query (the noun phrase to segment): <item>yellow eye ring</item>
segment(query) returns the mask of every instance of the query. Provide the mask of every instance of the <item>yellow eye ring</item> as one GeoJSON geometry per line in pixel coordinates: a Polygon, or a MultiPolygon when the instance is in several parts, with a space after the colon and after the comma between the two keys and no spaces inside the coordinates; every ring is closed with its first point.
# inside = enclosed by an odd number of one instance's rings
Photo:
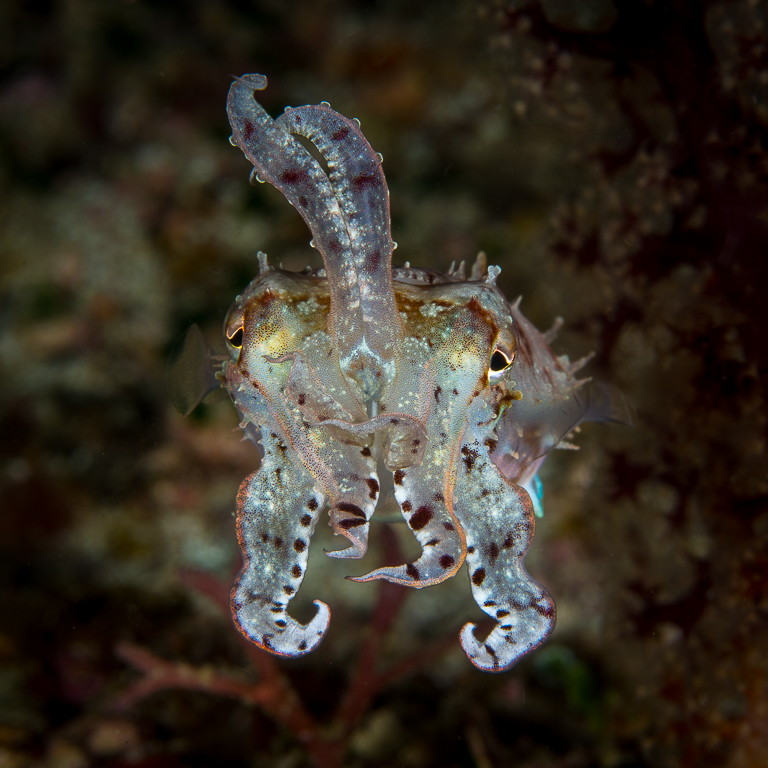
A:
{"type": "Polygon", "coordinates": [[[497,348],[493,353],[491,358],[489,371],[493,372],[501,372],[511,365],[513,361],[503,352],[497,348]]]}
{"type": "Polygon", "coordinates": [[[509,354],[497,346],[493,352],[489,363],[488,376],[490,382],[495,382],[501,379],[506,370],[511,366],[515,358],[514,352],[509,354]]]}
{"type": "Polygon", "coordinates": [[[236,349],[242,348],[243,342],[243,328],[239,326],[228,338],[228,342],[236,349]]]}

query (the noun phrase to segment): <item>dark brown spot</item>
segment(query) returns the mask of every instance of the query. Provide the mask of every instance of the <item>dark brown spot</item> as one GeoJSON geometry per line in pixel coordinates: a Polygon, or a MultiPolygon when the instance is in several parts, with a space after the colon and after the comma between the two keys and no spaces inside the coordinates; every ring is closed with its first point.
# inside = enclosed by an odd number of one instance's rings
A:
{"type": "Polygon", "coordinates": [[[497,605],[497,603],[496,602],[492,600],[488,600],[483,603],[484,608],[485,607],[492,607],[497,605]]]}
{"type": "Polygon", "coordinates": [[[337,238],[332,238],[328,244],[329,249],[334,253],[339,254],[342,250],[341,244],[337,238]]]}
{"type": "Polygon", "coordinates": [[[440,395],[442,391],[442,388],[438,385],[434,391],[434,396],[437,403],[441,402],[440,401],[440,395]]]}
{"type": "Polygon", "coordinates": [[[511,548],[514,544],[514,540],[512,534],[508,534],[503,543],[504,548],[511,548]]]}
{"type": "Polygon", "coordinates": [[[500,625],[500,629],[505,630],[510,630],[514,627],[513,626],[512,624],[508,624],[504,625],[500,625]]]}
{"type": "Polygon", "coordinates": [[[468,554],[472,554],[475,552],[475,548],[474,546],[471,546],[467,547],[467,552],[468,554]]]}
{"type": "Polygon", "coordinates": [[[306,197],[302,195],[298,199],[301,206],[301,207],[306,208],[308,205],[308,201],[306,197]]]}
{"type": "Polygon", "coordinates": [[[303,552],[306,548],[307,545],[305,541],[300,539],[296,539],[293,545],[294,550],[299,553],[303,552]]]}
{"type": "Polygon", "coordinates": [[[381,254],[379,250],[377,250],[370,253],[366,256],[366,270],[372,273],[377,271],[380,265],[381,261],[381,254]]]}
{"type": "Polygon", "coordinates": [[[497,441],[490,438],[486,439],[485,444],[488,448],[490,453],[493,453],[495,450],[497,445],[497,441]]]}
{"type": "Polygon", "coordinates": [[[286,594],[290,596],[294,594],[295,590],[294,588],[289,585],[284,585],[283,590],[286,594]]]}
{"type": "Polygon", "coordinates": [[[497,559],[500,551],[499,546],[493,541],[488,547],[488,556],[492,564],[497,559]]]}
{"type": "Polygon", "coordinates": [[[462,447],[461,452],[463,456],[463,460],[465,464],[467,471],[470,472],[474,466],[475,462],[479,456],[479,453],[475,450],[466,445],[462,447]]]}
{"type": "Polygon", "coordinates": [[[365,518],[366,516],[362,509],[358,506],[349,502],[339,502],[336,506],[337,510],[348,513],[354,515],[358,517],[365,518]]]}
{"type": "Polygon", "coordinates": [[[271,608],[270,607],[270,611],[274,613],[283,613],[283,609],[281,605],[277,605],[271,608]]]}
{"type": "Polygon", "coordinates": [[[287,626],[287,622],[285,620],[279,619],[274,622],[277,627],[283,628],[287,626]]]}
{"type": "Polygon", "coordinates": [[[532,608],[538,613],[542,616],[550,619],[554,617],[554,607],[552,603],[549,603],[544,606],[540,606],[538,603],[532,602],[530,606],[532,608]]]}
{"type": "Polygon", "coordinates": [[[278,484],[281,485],[281,480],[282,468],[278,467],[275,470],[275,476],[278,484]]]}
{"type": "Polygon", "coordinates": [[[300,524],[305,527],[309,526],[312,520],[312,517],[308,514],[304,514],[300,519],[300,524]]]}
{"type": "Polygon", "coordinates": [[[390,420],[390,424],[394,425],[398,425],[400,422],[399,420],[395,418],[391,418],[390,420]]]}
{"type": "Polygon", "coordinates": [[[305,643],[307,642],[303,640],[299,643],[298,648],[301,652],[302,651],[306,650],[307,644],[305,643]]]}
{"type": "Polygon", "coordinates": [[[436,538],[433,538],[424,545],[425,547],[430,546],[435,546],[439,544],[440,540],[436,538]]]}
{"type": "Polygon", "coordinates": [[[509,615],[510,612],[506,610],[502,609],[501,609],[496,612],[496,618],[499,619],[503,618],[509,615]]]}
{"type": "Polygon", "coordinates": [[[489,655],[495,658],[496,657],[496,653],[492,646],[488,645],[490,644],[485,644],[485,649],[489,655]]]}
{"type": "Polygon", "coordinates": [[[249,140],[254,132],[254,126],[251,121],[245,120],[243,124],[243,128],[242,135],[245,140],[249,140]]]}
{"type": "Polygon", "coordinates": [[[423,505],[417,509],[415,513],[409,518],[409,524],[412,530],[420,530],[426,526],[432,519],[434,515],[433,510],[429,505],[423,505]]]}
{"type": "Polygon", "coordinates": [[[438,492],[434,494],[433,498],[435,501],[442,502],[445,500],[444,495],[440,492],[438,492]]]}
{"type": "Polygon", "coordinates": [[[401,506],[403,511],[408,512],[412,511],[412,503],[408,500],[404,500],[401,506]]]}
{"type": "Polygon", "coordinates": [[[297,402],[299,406],[303,406],[304,405],[306,400],[305,395],[306,394],[302,393],[298,395],[297,402]]]}
{"type": "Polygon", "coordinates": [[[368,187],[374,187],[378,185],[378,177],[374,174],[370,174],[362,173],[352,179],[352,185],[357,193],[368,187]]]}
{"type": "Polygon", "coordinates": [[[475,586],[481,586],[486,576],[486,571],[482,568],[478,568],[472,575],[472,581],[475,586]]]}
{"type": "Polygon", "coordinates": [[[334,141],[339,142],[345,139],[348,135],[350,131],[349,127],[343,126],[340,128],[331,135],[331,140],[334,141]]]}
{"type": "Polygon", "coordinates": [[[396,470],[394,473],[393,481],[395,485],[401,485],[405,475],[404,471],[400,470],[396,470]]]}
{"type": "Polygon", "coordinates": [[[444,522],[443,525],[444,528],[449,531],[455,531],[455,526],[450,522],[444,522]]]}
{"type": "Polygon", "coordinates": [[[420,573],[418,569],[415,565],[411,563],[405,566],[406,574],[415,580],[419,580],[420,576],[420,573]]]}
{"type": "Polygon", "coordinates": [[[277,549],[281,548],[283,544],[283,540],[279,537],[275,537],[274,542],[273,542],[276,549],[277,549]]]}
{"type": "Polygon", "coordinates": [[[375,500],[377,497],[379,490],[379,484],[377,480],[373,478],[367,478],[366,482],[369,488],[369,495],[370,499],[375,500]]]}
{"type": "Polygon", "coordinates": [[[291,570],[291,573],[294,578],[298,578],[301,577],[302,573],[302,569],[298,564],[294,564],[291,570]]]}
{"type": "Polygon", "coordinates": [[[365,446],[361,451],[361,455],[365,457],[369,457],[371,456],[371,452],[369,447],[365,446]]]}
{"type": "Polygon", "coordinates": [[[458,396],[458,390],[454,388],[452,391],[454,395],[454,396],[458,396]]]}
{"type": "Polygon", "coordinates": [[[364,525],[368,522],[364,519],[352,518],[341,520],[338,524],[342,529],[347,530],[364,525]]]}
{"type": "Polygon", "coordinates": [[[283,172],[280,178],[284,184],[294,184],[308,180],[308,175],[303,169],[296,167],[298,168],[291,168],[283,172]]]}
{"type": "Polygon", "coordinates": [[[488,489],[484,488],[481,492],[481,497],[483,498],[487,497],[491,493],[488,489]]]}
{"type": "Polygon", "coordinates": [[[268,542],[270,537],[269,536],[266,532],[262,532],[260,536],[262,542],[266,543],[268,542]]]}
{"type": "Polygon", "coordinates": [[[443,569],[447,569],[451,568],[454,564],[455,560],[451,555],[446,554],[441,556],[439,561],[440,565],[443,569]]]}
{"type": "Polygon", "coordinates": [[[308,501],[307,506],[309,510],[314,511],[318,508],[319,504],[315,498],[312,498],[308,501]]]}

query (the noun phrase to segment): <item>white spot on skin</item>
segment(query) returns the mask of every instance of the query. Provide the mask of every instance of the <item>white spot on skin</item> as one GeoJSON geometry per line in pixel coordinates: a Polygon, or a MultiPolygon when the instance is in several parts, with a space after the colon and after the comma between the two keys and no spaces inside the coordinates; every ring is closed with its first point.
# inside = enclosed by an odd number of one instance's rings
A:
{"type": "Polygon", "coordinates": [[[423,317],[430,318],[434,318],[448,309],[448,307],[439,306],[433,303],[424,303],[419,307],[419,312],[423,317]]]}
{"type": "Polygon", "coordinates": [[[308,300],[301,302],[296,305],[296,308],[299,314],[305,316],[313,315],[316,313],[320,306],[315,296],[311,296],[308,300]]]}

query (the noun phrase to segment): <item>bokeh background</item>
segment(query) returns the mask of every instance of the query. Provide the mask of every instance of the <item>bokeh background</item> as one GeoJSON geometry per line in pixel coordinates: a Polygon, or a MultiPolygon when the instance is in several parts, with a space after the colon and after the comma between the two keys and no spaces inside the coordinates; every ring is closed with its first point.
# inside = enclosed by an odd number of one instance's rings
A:
{"type": "MultiPolygon", "coordinates": [[[[230,144],[224,106],[230,75],[262,71],[271,80],[262,100],[268,110],[328,100],[340,113],[360,118],[365,136],[385,158],[398,260],[441,270],[482,250],[503,270],[498,284],[542,329],[564,317],[555,350],[575,357],[595,351],[588,373],[620,387],[637,407],[636,428],[587,424],[579,438],[580,452],[556,452],[544,470],[544,514],[527,564],[558,601],[558,627],[550,642],[504,675],[481,674],[464,658],[456,634],[465,621],[479,619],[464,572],[442,586],[410,593],[370,664],[395,670],[353,719],[336,715],[366,642],[379,587],[343,581],[378,565],[379,545],[360,563],[333,563],[318,551],[334,543],[320,530],[295,616],[306,617],[314,597],[330,603],[334,618],[322,648],[304,659],[277,662],[280,674],[319,726],[316,736],[337,744],[336,765],[410,768],[752,766],[768,764],[768,473],[764,384],[768,362],[768,149],[768,8],[762,0],[490,0],[486,2],[221,1],[3,0],[0,14],[0,767],[320,766],[303,735],[244,698],[160,685],[153,695],[125,699],[141,677],[124,648],[140,649],[205,679],[260,680],[235,629],[210,596],[229,583],[239,564],[232,514],[238,483],[258,465],[256,448],[242,441],[229,401],[202,406],[185,421],[172,409],[163,380],[171,343],[194,321],[220,351],[220,324],[233,298],[256,273],[257,249],[294,270],[317,261],[301,218],[273,189],[248,185],[249,164],[230,144]]],[[[402,534],[402,525],[373,524],[374,543],[402,534]]]]}

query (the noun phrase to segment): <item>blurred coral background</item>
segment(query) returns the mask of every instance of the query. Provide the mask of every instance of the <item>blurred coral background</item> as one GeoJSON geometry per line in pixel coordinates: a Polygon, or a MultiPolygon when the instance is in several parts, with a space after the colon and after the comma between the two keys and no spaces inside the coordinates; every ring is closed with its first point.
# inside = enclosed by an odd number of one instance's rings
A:
{"type": "Polygon", "coordinates": [[[3,0],[0,9],[0,760],[2,768],[233,766],[611,768],[768,765],[768,497],[765,384],[768,367],[768,6],[759,0],[580,0],[405,2],[239,0],[174,2],[74,0],[3,0]],[[314,597],[329,602],[334,616],[323,646],[304,659],[275,661],[242,642],[221,602],[240,563],[232,517],[238,483],[258,465],[256,448],[242,441],[230,402],[200,406],[186,421],[172,409],[164,384],[165,361],[173,341],[194,321],[217,351],[226,309],[257,271],[257,249],[291,270],[318,264],[302,220],[274,189],[248,185],[249,164],[230,143],[224,105],[231,75],[261,71],[271,80],[261,102],[275,116],[286,106],[328,101],[344,115],[358,117],[388,176],[398,260],[442,270],[483,250],[502,270],[498,285],[543,329],[559,314],[566,323],[554,347],[575,357],[596,351],[588,373],[620,387],[637,407],[636,428],[588,424],[578,438],[580,452],[558,452],[543,470],[545,509],[527,565],[558,603],[558,626],[550,641],[507,674],[483,675],[467,662],[456,637],[464,621],[481,619],[464,574],[421,592],[343,580],[376,567],[401,537],[401,525],[372,524],[373,549],[363,563],[330,561],[316,549],[294,615],[307,619],[314,597]]]}

